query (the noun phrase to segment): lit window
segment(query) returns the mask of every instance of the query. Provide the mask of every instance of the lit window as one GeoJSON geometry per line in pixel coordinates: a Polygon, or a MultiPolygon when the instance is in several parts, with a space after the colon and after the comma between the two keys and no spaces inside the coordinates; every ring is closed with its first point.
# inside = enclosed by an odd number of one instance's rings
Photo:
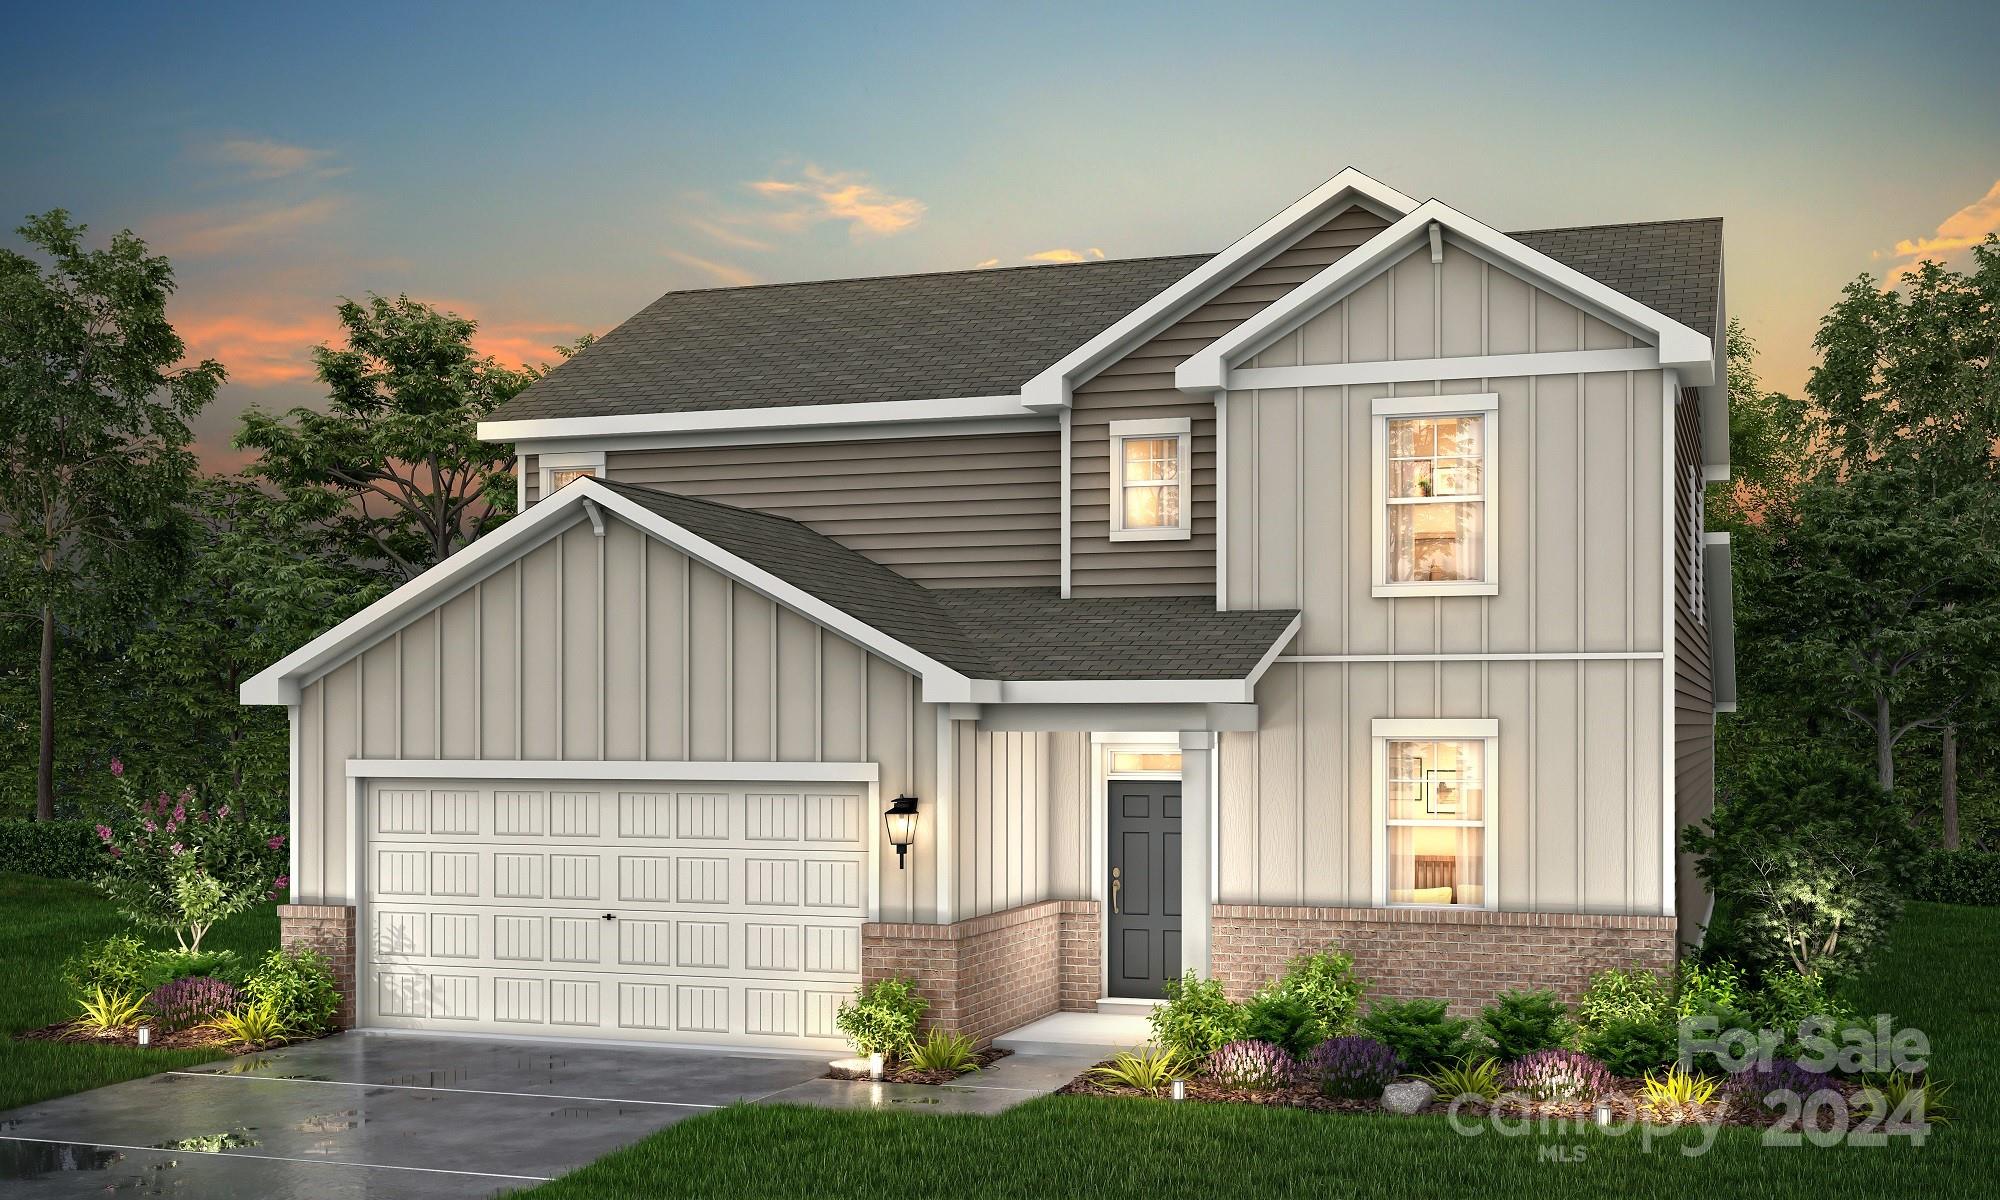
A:
{"type": "Polygon", "coordinates": [[[1377,722],[1380,875],[1379,901],[1392,905],[1487,907],[1490,893],[1489,828],[1493,736],[1449,736],[1483,730],[1493,722],[1436,722],[1439,736],[1426,736],[1423,721],[1377,722]]]}
{"type": "Polygon", "coordinates": [[[1110,534],[1113,540],[1152,540],[1190,537],[1191,524],[1187,488],[1191,437],[1189,420],[1182,419],[1111,422],[1110,534]]]}
{"type": "Polygon", "coordinates": [[[1494,578],[1494,527],[1491,512],[1494,413],[1492,396],[1377,401],[1380,452],[1377,469],[1381,527],[1376,579],[1378,594],[1419,593],[1447,594],[1492,593],[1494,578]]]}
{"type": "Polygon", "coordinates": [[[586,468],[566,468],[550,471],[551,492],[557,490],[576,479],[595,476],[593,470],[586,468]]]}
{"type": "Polygon", "coordinates": [[[601,452],[562,452],[541,455],[539,462],[540,497],[546,498],[553,495],[563,487],[579,478],[602,478],[605,472],[605,455],[601,452]]]}
{"type": "Polygon", "coordinates": [[[1120,751],[1112,751],[1111,772],[1115,774],[1158,773],[1179,773],[1181,769],[1181,754],[1174,752],[1120,751]]]}

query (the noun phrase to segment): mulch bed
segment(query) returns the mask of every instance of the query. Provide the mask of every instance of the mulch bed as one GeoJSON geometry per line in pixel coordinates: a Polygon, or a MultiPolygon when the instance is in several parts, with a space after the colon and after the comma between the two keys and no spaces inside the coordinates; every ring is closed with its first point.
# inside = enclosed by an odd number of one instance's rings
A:
{"type": "MultiPolygon", "coordinates": [[[[1330,1113],[1385,1113],[1379,1100],[1327,1097],[1310,1084],[1258,1091],[1242,1090],[1199,1077],[1186,1081],[1185,1093],[1188,1101],[1283,1107],[1330,1113]]],[[[1781,1113],[1758,1106],[1731,1104],[1720,1098],[1706,1106],[1692,1107],[1672,1116],[1656,1114],[1638,1104],[1644,1081],[1633,1079],[1616,1080],[1617,1090],[1601,1098],[1613,1105],[1613,1125],[1629,1126],[1637,1115],[1649,1118],[1649,1123],[1665,1125],[1708,1123],[1763,1128],[1777,1122],[1781,1113]]],[[[1494,1105],[1468,1099],[1460,1108],[1460,1115],[1477,1118],[1496,1111],[1503,1116],[1586,1122],[1593,1120],[1594,1102],[1541,1102],[1504,1097],[1494,1105]]],[[[1162,1100],[1164,1096],[1121,1084],[1101,1082],[1087,1071],[1058,1090],[1057,1094],[1162,1100]]],[[[1434,1099],[1418,1115],[1440,1116],[1450,1111],[1450,1101],[1434,1099]]],[[[1830,1127],[1836,1118],[1832,1111],[1817,1113],[1822,1127],[1830,1127]]],[[[1850,1096],[1860,1088],[1852,1084],[1836,1084],[1837,1089],[1850,1096]]]]}
{"type": "MultiPolygon", "coordinates": [[[[882,1081],[887,1082],[938,1085],[960,1082],[967,1077],[963,1074],[942,1070],[919,1070],[914,1068],[891,1065],[884,1072],[882,1081]]],[[[974,1054],[975,1060],[982,1069],[1011,1054],[1011,1050],[989,1047],[974,1054]]],[[[867,1071],[851,1071],[831,1067],[825,1077],[844,1080],[874,1081],[867,1071]]]]}
{"type": "Polygon", "coordinates": [[[154,1027],[148,1046],[139,1047],[136,1027],[101,1032],[76,1029],[72,1022],[65,1021],[15,1034],[15,1040],[115,1046],[149,1050],[175,1050],[198,1049],[214,1050],[218,1055],[236,1056],[268,1048],[226,1043],[217,1033],[196,1028],[167,1032],[154,1027]]]}

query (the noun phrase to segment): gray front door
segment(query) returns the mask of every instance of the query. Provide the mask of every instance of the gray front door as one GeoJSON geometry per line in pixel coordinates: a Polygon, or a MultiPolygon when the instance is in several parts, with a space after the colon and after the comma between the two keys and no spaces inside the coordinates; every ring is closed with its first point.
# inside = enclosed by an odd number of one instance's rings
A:
{"type": "Polygon", "coordinates": [[[1163,997],[1165,981],[1181,974],[1181,783],[1177,781],[1112,781],[1109,785],[1108,841],[1110,870],[1107,974],[1109,994],[1115,997],[1163,997]]]}

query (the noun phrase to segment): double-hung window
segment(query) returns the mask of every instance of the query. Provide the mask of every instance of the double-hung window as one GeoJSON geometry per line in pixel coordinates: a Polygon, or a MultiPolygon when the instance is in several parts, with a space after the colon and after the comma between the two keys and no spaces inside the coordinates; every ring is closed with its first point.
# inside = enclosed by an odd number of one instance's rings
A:
{"type": "Polygon", "coordinates": [[[1191,535],[1190,458],[1191,424],[1187,417],[1110,422],[1110,540],[1159,540],[1188,539],[1191,535]]]}
{"type": "Polygon", "coordinates": [[[1498,395],[1477,395],[1377,399],[1373,405],[1375,428],[1375,596],[1497,594],[1497,524],[1494,511],[1498,395]]]}
{"type": "Polygon", "coordinates": [[[1492,908],[1496,897],[1493,822],[1498,722],[1480,719],[1413,720],[1381,719],[1374,721],[1375,900],[1378,904],[1492,908]]]}

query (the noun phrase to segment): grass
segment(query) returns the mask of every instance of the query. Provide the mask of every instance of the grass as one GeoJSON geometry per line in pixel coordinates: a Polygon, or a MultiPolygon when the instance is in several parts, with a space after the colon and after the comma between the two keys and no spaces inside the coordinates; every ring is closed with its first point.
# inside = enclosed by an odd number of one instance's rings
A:
{"type": "MultiPolygon", "coordinates": [[[[0,964],[5,964],[6,980],[0,987],[0,1110],[154,1073],[216,1060],[217,1050],[140,1050],[130,1047],[15,1041],[12,1034],[76,1016],[76,1004],[61,976],[61,964],[81,947],[131,928],[95,888],[86,883],[0,873],[0,964]]],[[[204,948],[230,949],[250,960],[259,959],[279,942],[275,904],[265,904],[217,926],[204,938],[204,948]]]]}
{"type": "Polygon", "coordinates": [[[2000,927],[1991,910],[1914,904],[1857,995],[1866,1012],[1885,1012],[1932,1035],[1936,1077],[1952,1082],[1957,1121],[1918,1147],[1770,1147],[1755,1130],[1724,1129],[1706,1154],[1687,1156],[1705,1133],[1681,1130],[1644,1143],[1638,1131],[1614,1138],[1591,1129],[1566,1136],[1461,1136],[1441,1119],[1322,1115],[1282,1109],[1074,1097],[1047,1097],[993,1118],[739,1106],[690,1120],[529,1193],[533,1200],[627,1197],[734,1196],[835,1198],[1099,1196],[1154,1200],[1164,1196],[1437,1197],[1948,1196],[1985,1194],[2000,1158],[1995,1083],[2000,1077],[2000,927]],[[1560,1147],[1571,1161],[1551,1159],[1560,1147]]]}

